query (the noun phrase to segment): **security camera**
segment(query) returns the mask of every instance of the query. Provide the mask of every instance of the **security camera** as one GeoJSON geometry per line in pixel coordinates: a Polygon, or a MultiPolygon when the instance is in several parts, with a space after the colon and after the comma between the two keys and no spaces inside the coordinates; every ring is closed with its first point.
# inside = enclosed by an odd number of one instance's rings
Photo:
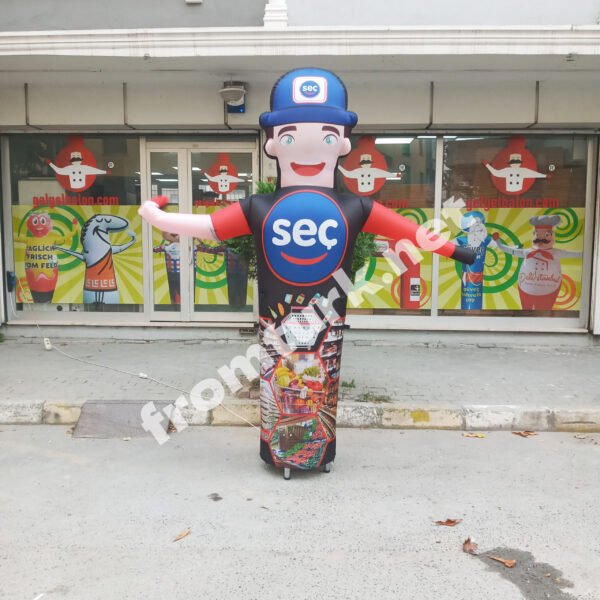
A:
{"type": "Polygon", "coordinates": [[[230,81],[223,84],[223,88],[219,90],[219,93],[224,102],[236,104],[241,102],[244,98],[246,92],[244,82],[238,82],[230,81]]]}

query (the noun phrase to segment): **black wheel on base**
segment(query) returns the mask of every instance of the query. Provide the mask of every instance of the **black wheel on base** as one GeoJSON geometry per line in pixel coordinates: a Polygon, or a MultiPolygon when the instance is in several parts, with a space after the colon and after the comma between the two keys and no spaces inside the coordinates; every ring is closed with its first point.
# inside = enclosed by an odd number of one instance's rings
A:
{"type": "Polygon", "coordinates": [[[291,469],[289,468],[284,468],[283,471],[283,478],[286,480],[290,480],[291,478],[291,469]]]}
{"type": "Polygon", "coordinates": [[[330,473],[331,471],[332,463],[326,463],[323,467],[323,472],[326,473],[330,473]]]}

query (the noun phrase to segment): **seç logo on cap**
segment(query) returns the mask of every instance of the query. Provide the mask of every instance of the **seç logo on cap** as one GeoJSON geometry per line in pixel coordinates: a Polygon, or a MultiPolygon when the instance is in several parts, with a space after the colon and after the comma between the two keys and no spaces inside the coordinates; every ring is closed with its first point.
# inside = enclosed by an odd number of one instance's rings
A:
{"type": "Polygon", "coordinates": [[[293,101],[300,104],[309,103],[325,103],[327,100],[327,81],[325,77],[315,76],[300,76],[293,79],[293,101]]]}

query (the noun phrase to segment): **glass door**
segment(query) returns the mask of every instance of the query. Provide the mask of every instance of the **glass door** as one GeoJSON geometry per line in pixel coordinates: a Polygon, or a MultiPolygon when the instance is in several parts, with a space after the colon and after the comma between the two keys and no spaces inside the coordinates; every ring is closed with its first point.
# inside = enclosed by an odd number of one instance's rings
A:
{"type": "MultiPolygon", "coordinates": [[[[194,256],[193,293],[192,320],[205,320],[208,315],[218,313],[229,315],[236,313],[246,313],[248,317],[252,313],[254,282],[249,271],[249,265],[245,249],[251,240],[243,241],[239,239],[232,242],[220,243],[203,240],[194,240],[193,252],[194,256]]],[[[213,152],[191,150],[189,156],[191,191],[194,214],[210,214],[251,195],[253,184],[253,156],[251,152],[213,152]]]]}
{"type": "MultiPolygon", "coordinates": [[[[254,245],[250,239],[224,243],[208,240],[193,239],[161,231],[146,224],[145,229],[146,263],[151,271],[150,284],[147,288],[146,312],[152,321],[179,321],[251,323],[255,320],[254,301],[254,283],[245,250],[254,245]]],[[[210,214],[252,194],[254,174],[257,170],[257,147],[255,142],[238,144],[148,142],[146,146],[146,180],[148,197],[167,196],[170,200],[164,210],[171,212],[210,214]]]]}
{"type": "MultiPolygon", "coordinates": [[[[188,293],[190,273],[190,243],[188,238],[152,227],[149,236],[149,248],[152,254],[151,265],[151,288],[153,320],[189,320],[189,304],[188,293]]],[[[170,200],[164,210],[170,213],[189,212],[189,202],[186,196],[186,152],[182,150],[149,150],[148,155],[149,187],[150,197],[165,196],[170,200]],[[183,182],[179,175],[183,175],[183,182]]]]}

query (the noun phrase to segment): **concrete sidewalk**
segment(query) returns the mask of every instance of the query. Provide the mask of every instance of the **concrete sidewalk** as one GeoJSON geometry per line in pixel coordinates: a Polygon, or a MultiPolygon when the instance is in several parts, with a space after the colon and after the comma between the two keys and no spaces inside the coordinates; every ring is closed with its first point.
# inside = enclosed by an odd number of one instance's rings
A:
{"type": "MultiPolygon", "coordinates": [[[[511,348],[493,343],[443,345],[418,343],[398,345],[371,343],[350,331],[345,339],[341,375],[342,383],[338,422],[339,426],[407,428],[480,429],[518,429],[570,431],[600,431],[600,347],[593,345],[570,346],[552,344],[511,348]]],[[[53,338],[54,350],[46,351],[40,338],[8,338],[0,347],[4,389],[0,398],[0,423],[38,423],[71,424],[78,420],[82,404],[87,401],[172,402],[181,394],[174,387],[187,391],[204,378],[218,377],[217,369],[244,352],[256,340],[145,341],[61,339],[53,338]],[[143,372],[167,385],[161,385],[138,376],[143,372]],[[133,375],[119,373],[104,367],[130,371],[133,375]],[[93,366],[80,361],[90,361],[104,366],[93,366]],[[64,356],[59,350],[72,355],[76,360],[64,356]]],[[[226,397],[226,404],[252,423],[259,423],[259,408],[255,390],[248,386],[240,393],[226,397]]],[[[188,418],[193,424],[244,425],[242,421],[220,406],[207,414],[188,418]]]]}

